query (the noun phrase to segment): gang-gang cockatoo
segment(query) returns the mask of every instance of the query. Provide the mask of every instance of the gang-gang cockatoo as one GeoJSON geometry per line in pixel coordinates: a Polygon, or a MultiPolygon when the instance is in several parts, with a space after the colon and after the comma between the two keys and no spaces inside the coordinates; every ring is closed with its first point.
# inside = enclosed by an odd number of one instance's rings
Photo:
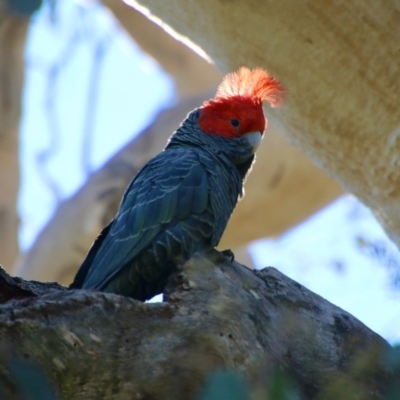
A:
{"type": "Polygon", "coordinates": [[[92,289],[120,294],[144,301],[162,292],[169,275],[196,252],[202,253],[210,251],[218,244],[236,204],[243,194],[243,184],[255,158],[255,153],[262,140],[266,124],[262,103],[265,99],[272,106],[279,106],[284,89],[280,83],[261,68],[251,70],[242,66],[238,71],[225,76],[214,97],[190,113],[177,130],[170,138],[164,150],[148,162],[135,176],[125,192],[117,215],[103,230],[94,243],[70,287],[92,289]]]}

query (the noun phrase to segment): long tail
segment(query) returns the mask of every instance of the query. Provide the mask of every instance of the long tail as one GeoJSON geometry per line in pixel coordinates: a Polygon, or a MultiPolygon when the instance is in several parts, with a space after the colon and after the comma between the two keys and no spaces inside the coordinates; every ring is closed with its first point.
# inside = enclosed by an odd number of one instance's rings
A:
{"type": "Polygon", "coordinates": [[[87,275],[96,255],[108,233],[113,222],[112,220],[101,232],[98,236],[94,242],[87,255],[86,258],[82,264],[75,277],[74,280],[69,287],[69,289],[78,289],[82,287],[87,275]]]}

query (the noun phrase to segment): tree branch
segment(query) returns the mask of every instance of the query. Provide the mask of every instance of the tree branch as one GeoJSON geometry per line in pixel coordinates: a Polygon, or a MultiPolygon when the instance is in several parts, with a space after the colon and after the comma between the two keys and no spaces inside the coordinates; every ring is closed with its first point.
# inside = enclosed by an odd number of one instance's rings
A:
{"type": "Polygon", "coordinates": [[[340,390],[347,395],[346,399],[380,399],[399,375],[383,363],[383,356],[394,350],[380,337],[352,316],[272,268],[267,268],[261,271],[252,271],[234,261],[230,262],[216,251],[207,257],[195,256],[184,265],[181,271],[172,275],[165,291],[165,303],[143,303],[117,295],[82,290],[72,291],[49,284],[23,281],[8,277],[2,272],[0,283],[7,288],[0,314],[0,347],[3,353],[0,375],[1,387],[8,390],[6,398],[13,399],[15,388],[9,377],[5,360],[15,357],[35,362],[56,388],[60,399],[167,399],[193,399],[200,389],[206,376],[215,369],[222,368],[237,371],[253,384],[268,379],[259,373],[275,367],[282,369],[305,399],[345,398],[330,396],[340,390]]]}

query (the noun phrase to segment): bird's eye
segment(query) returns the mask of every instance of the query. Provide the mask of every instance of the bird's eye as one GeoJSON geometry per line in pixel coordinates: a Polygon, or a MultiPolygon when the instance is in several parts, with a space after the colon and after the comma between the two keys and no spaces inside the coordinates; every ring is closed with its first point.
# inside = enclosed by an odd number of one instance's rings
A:
{"type": "Polygon", "coordinates": [[[241,122],[237,119],[234,119],[230,120],[231,125],[234,127],[238,127],[240,123],[241,122]]]}

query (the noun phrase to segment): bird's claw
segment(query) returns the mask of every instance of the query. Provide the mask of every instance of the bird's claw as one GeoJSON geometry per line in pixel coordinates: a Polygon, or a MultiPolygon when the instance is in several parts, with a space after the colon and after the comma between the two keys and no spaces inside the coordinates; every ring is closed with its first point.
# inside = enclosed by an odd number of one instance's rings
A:
{"type": "Polygon", "coordinates": [[[229,262],[233,262],[235,260],[235,256],[232,250],[231,249],[227,249],[222,251],[221,250],[222,255],[227,259],[228,259],[229,262]]]}
{"type": "Polygon", "coordinates": [[[234,261],[234,253],[229,249],[221,251],[215,250],[217,249],[213,249],[205,253],[207,258],[209,258],[213,263],[218,264],[222,264],[227,262],[229,263],[233,261],[234,261]]]}

